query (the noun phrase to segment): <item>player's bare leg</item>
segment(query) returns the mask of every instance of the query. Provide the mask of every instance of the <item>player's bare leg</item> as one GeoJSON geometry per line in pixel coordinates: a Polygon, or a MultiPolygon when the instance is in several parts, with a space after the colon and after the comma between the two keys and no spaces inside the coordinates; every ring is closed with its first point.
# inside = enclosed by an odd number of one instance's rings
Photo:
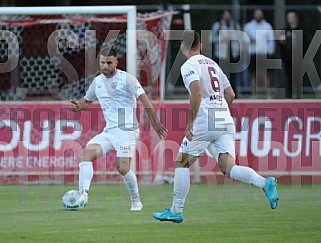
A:
{"type": "Polygon", "coordinates": [[[265,178],[261,176],[250,167],[242,166],[235,165],[235,159],[228,153],[221,153],[218,159],[218,163],[223,173],[226,177],[256,186],[263,189],[265,193],[269,200],[271,208],[274,209],[278,206],[278,197],[276,181],[274,177],[265,178]]]}
{"type": "Polygon", "coordinates": [[[141,202],[138,187],[137,178],[135,174],[130,170],[130,166],[131,158],[129,157],[117,157],[116,161],[117,163],[117,168],[119,172],[122,176],[126,187],[128,190],[130,196],[131,202],[131,211],[138,211],[142,210],[143,206],[141,202]]]}
{"type": "Polygon", "coordinates": [[[173,204],[171,208],[166,210],[162,213],[154,213],[153,216],[156,219],[162,221],[171,221],[175,223],[179,223],[183,221],[183,213],[182,213],[186,197],[189,191],[190,185],[190,178],[189,167],[196,161],[197,157],[183,153],[179,153],[175,161],[175,165],[176,169],[175,170],[174,182],[173,195],[173,204]]]}
{"type": "Polygon", "coordinates": [[[92,161],[102,156],[103,152],[101,146],[97,144],[88,144],[82,151],[79,157],[79,190],[82,194],[84,198],[86,205],[88,204],[88,195],[91,182],[91,181],[93,177],[93,168],[92,161]]]}

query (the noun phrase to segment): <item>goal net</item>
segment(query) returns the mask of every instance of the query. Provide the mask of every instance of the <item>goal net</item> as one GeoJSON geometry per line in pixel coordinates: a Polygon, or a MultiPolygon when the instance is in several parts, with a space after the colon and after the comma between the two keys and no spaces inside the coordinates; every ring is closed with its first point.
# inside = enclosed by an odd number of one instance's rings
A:
{"type": "Polygon", "coordinates": [[[17,90],[24,91],[29,95],[49,95],[55,99],[62,99],[79,98],[83,96],[86,89],[92,80],[99,72],[96,58],[101,47],[113,48],[117,51],[119,62],[119,68],[130,72],[137,77],[153,99],[160,99],[160,79],[166,55],[167,43],[164,30],[169,30],[173,13],[169,11],[160,11],[149,13],[138,13],[136,17],[136,30],[134,30],[137,40],[136,44],[132,44],[135,40],[127,40],[130,33],[126,33],[128,25],[128,15],[122,14],[108,14],[108,8],[105,14],[80,14],[34,15],[1,15],[0,50],[0,69],[1,75],[0,82],[1,100],[12,100],[21,97],[17,90]],[[16,61],[15,67],[9,67],[16,61]],[[15,61],[8,63],[9,58],[15,61]],[[128,42],[132,47],[128,46],[128,42]],[[2,64],[7,62],[7,65],[2,64]]]}
{"type": "MultiPolygon", "coordinates": [[[[161,105],[161,79],[166,57],[167,45],[166,30],[170,29],[173,12],[169,11],[160,11],[148,13],[141,13],[127,14],[124,6],[112,11],[115,7],[96,7],[93,13],[86,12],[94,7],[84,7],[77,13],[80,7],[14,8],[0,9],[0,20],[1,24],[0,35],[0,100],[7,100],[24,99],[22,94],[16,91],[22,90],[28,95],[40,95],[45,102],[33,102],[7,103],[3,107],[4,112],[0,118],[6,122],[0,124],[0,183],[30,183],[31,180],[37,183],[56,182],[74,182],[78,173],[77,155],[88,140],[102,130],[105,123],[101,113],[93,118],[94,114],[84,113],[79,120],[68,123],[63,116],[63,109],[67,109],[67,102],[47,102],[51,96],[55,100],[67,100],[71,98],[78,99],[84,96],[85,92],[95,76],[99,73],[97,56],[102,47],[113,48],[117,51],[119,63],[118,67],[135,75],[142,84],[149,95],[155,102],[156,111],[159,112],[161,105]],[[77,132],[70,124],[81,124],[82,130],[77,132]],[[66,131],[57,128],[58,124],[65,124],[66,131]],[[10,112],[15,110],[19,106],[16,116],[10,112]],[[17,116],[21,113],[22,117],[17,116]]],[[[146,174],[152,174],[156,167],[151,164],[152,151],[159,139],[152,128],[141,129],[140,143],[136,150],[148,149],[147,156],[140,156],[136,168],[146,174]]],[[[102,176],[100,182],[120,180],[114,163],[116,154],[110,153],[107,157],[95,164],[96,174],[102,176]]],[[[140,125],[146,127],[150,126],[150,121],[140,112],[140,125]]],[[[151,183],[152,178],[149,176],[139,179],[151,183]]],[[[97,177],[94,181],[98,182],[97,177]]]]}

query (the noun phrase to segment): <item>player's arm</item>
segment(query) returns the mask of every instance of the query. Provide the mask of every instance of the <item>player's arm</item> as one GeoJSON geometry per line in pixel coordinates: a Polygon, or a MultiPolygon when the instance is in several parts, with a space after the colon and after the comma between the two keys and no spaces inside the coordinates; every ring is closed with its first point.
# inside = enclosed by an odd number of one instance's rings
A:
{"type": "Polygon", "coordinates": [[[198,80],[194,80],[196,81],[191,82],[189,86],[190,92],[191,92],[190,99],[190,111],[187,124],[185,131],[185,136],[186,134],[187,139],[192,140],[193,134],[193,124],[196,117],[198,113],[201,101],[201,90],[200,81],[198,80]]]}
{"type": "Polygon", "coordinates": [[[83,98],[79,100],[77,100],[71,99],[70,102],[70,109],[75,112],[78,112],[87,108],[92,102],[93,101],[89,101],[83,98]]]}
{"type": "Polygon", "coordinates": [[[222,84],[222,86],[224,90],[224,97],[228,105],[231,105],[235,97],[235,94],[233,88],[232,88],[230,83],[226,76],[220,68],[219,71],[219,78],[222,84]]]}
{"type": "Polygon", "coordinates": [[[224,97],[228,104],[228,105],[232,104],[233,101],[235,97],[235,94],[231,86],[230,86],[224,89],[224,97]]]}
{"type": "Polygon", "coordinates": [[[71,99],[70,102],[70,109],[75,112],[78,112],[87,108],[96,98],[95,90],[96,84],[96,78],[95,78],[89,87],[83,99],[77,100],[71,99]]]}
{"type": "Polygon", "coordinates": [[[142,93],[138,98],[143,105],[148,115],[152,126],[157,133],[159,137],[165,139],[167,135],[167,130],[160,122],[158,118],[155,113],[154,108],[150,100],[146,94],[147,93],[142,93]]]}

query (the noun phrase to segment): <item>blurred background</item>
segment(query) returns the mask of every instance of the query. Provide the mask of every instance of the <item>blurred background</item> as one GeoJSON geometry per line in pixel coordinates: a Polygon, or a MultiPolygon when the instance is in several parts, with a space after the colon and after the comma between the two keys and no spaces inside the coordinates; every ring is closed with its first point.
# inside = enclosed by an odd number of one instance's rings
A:
{"type": "MultiPolygon", "coordinates": [[[[210,31],[215,23],[220,21],[223,10],[227,10],[231,13],[235,22],[239,25],[241,30],[243,30],[244,25],[252,19],[254,10],[259,8],[263,11],[265,20],[272,25],[273,30],[284,30],[287,25],[287,13],[293,11],[298,14],[300,30],[303,30],[304,41],[303,46],[303,51],[306,51],[317,32],[321,27],[321,6],[321,2],[314,0],[305,1],[283,0],[249,1],[243,0],[217,1],[169,1],[163,0],[156,4],[150,4],[150,1],[144,0],[129,1],[121,0],[116,2],[99,0],[59,0],[52,2],[46,2],[46,6],[76,6],[99,5],[136,5],[138,13],[154,12],[160,10],[169,10],[176,11],[172,19],[170,28],[173,30],[181,30],[188,27],[184,21],[184,14],[188,13],[191,20],[191,28],[200,32],[205,30],[210,31]]],[[[270,83],[268,87],[271,90],[269,96],[258,97],[254,97],[251,88],[250,70],[246,70],[243,76],[237,76],[234,84],[237,95],[236,99],[260,98],[301,98],[310,99],[319,98],[321,89],[320,80],[318,76],[309,76],[305,72],[303,79],[301,94],[299,97],[286,96],[286,82],[287,76],[284,68],[271,70],[270,74],[270,83]]],[[[184,62],[184,58],[180,55],[179,50],[180,40],[168,41],[168,51],[166,55],[166,68],[164,94],[164,99],[187,99],[188,95],[183,85],[179,69],[180,65],[184,62]]],[[[0,84],[1,100],[14,100],[17,98],[16,94],[18,91],[18,98],[22,98],[28,100],[55,99],[64,99],[64,97],[54,97],[43,92],[38,94],[29,90],[29,86],[21,86],[21,82],[14,81],[11,74],[12,81],[8,83],[8,79],[0,79],[0,84]],[[26,97],[20,95],[19,92],[26,93],[26,97]]],[[[0,6],[43,6],[43,1],[37,0],[0,0],[0,6]]],[[[202,39],[203,45],[203,54],[212,58],[214,58],[213,50],[215,49],[215,43],[210,41],[209,32],[205,32],[202,39]]],[[[312,60],[318,75],[320,73],[321,65],[321,52],[319,46],[316,46],[317,51],[312,60]]],[[[273,54],[268,58],[273,58],[277,59],[281,58],[281,46],[279,42],[275,40],[275,49],[273,54]]],[[[316,40],[315,45],[320,44],[316,40]]]]}

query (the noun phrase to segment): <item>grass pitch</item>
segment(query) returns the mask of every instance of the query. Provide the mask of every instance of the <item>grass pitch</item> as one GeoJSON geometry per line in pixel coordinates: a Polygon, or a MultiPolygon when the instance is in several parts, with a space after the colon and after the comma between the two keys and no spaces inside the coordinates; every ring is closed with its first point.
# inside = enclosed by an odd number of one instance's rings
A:
{"type": "Polygon", "coordinates": [[[152,213],[156,211],[163,211],[165,207],[171,206],[172,190],[172,185],[139,185],[144,208],[142,212],[130,212],[129,197],[124,185],[92,185],[90,194],[88,207],[80,211],[66,211],[62,209],[60,197],[67,191],[77,186],[69,185],[0,186],[0,242],[69,242],[159,242],[163,243],[172,242],[295,242],[321,242],[321,194],[320,185],[279,185],[280,204],[276,210],[271,210],[262,190],[243,184],[232,183],[220,185],[212,184],[192,185],[184,210],[184,221],[180,224],[156,221],[152,217],[152,213]]]}

